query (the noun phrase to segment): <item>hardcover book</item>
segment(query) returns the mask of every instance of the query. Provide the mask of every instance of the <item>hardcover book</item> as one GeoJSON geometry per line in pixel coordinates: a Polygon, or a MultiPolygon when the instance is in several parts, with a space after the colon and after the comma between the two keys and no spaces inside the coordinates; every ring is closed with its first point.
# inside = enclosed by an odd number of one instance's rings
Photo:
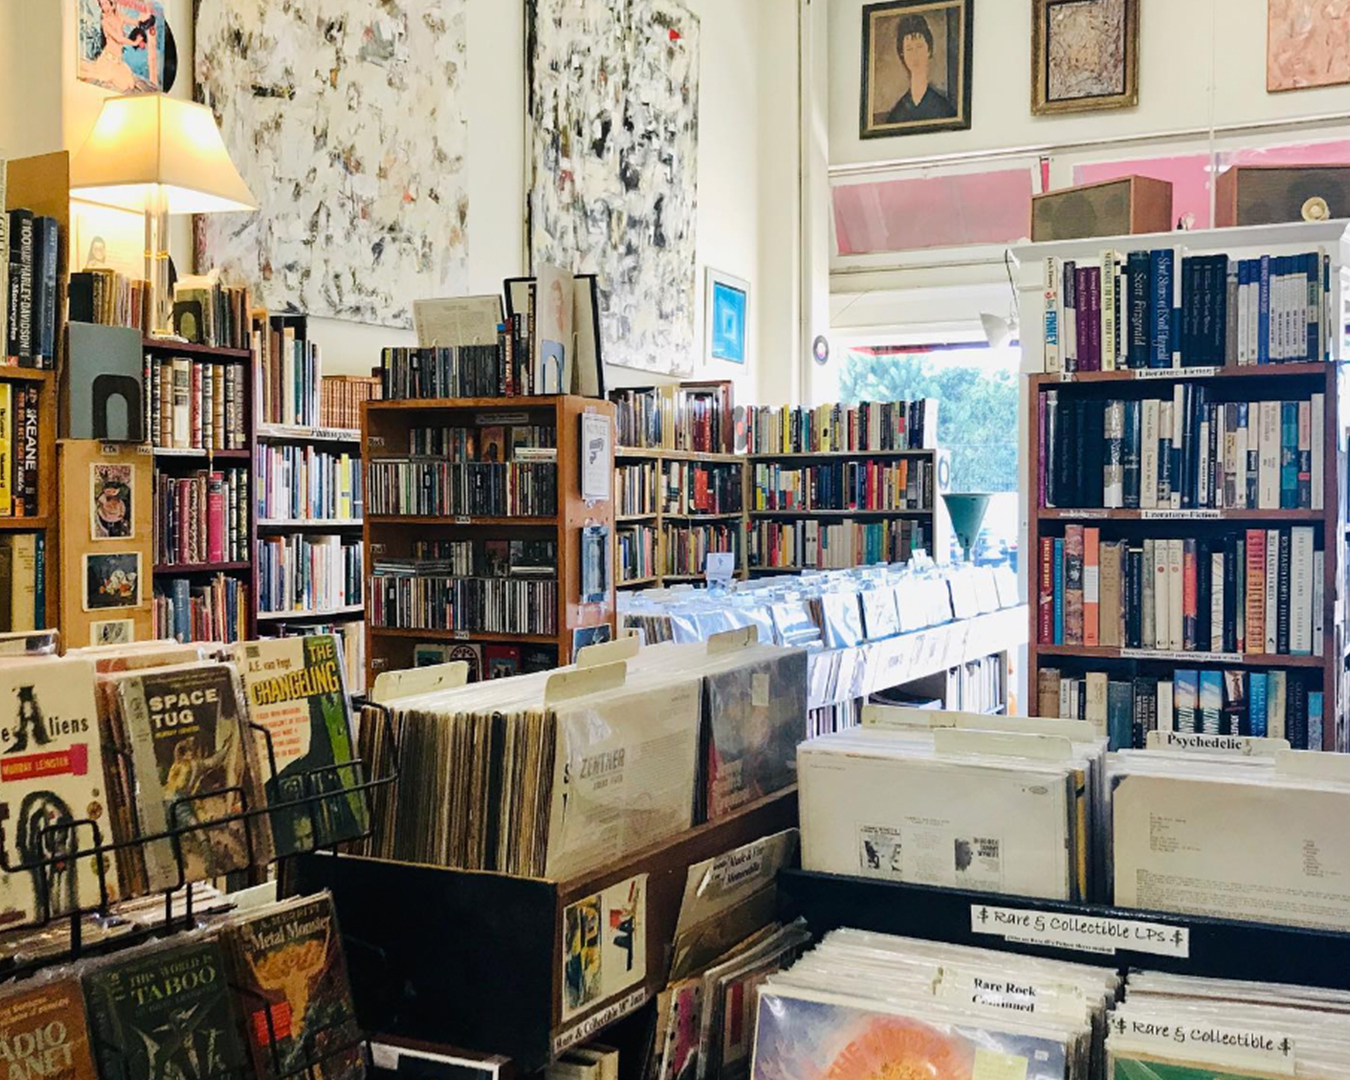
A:
{"type": "Polygon", "coordinates": [[[24,985],[17,991],[0,995],[0,1058],[7,1066],[5,1075],[13,1080],[97,1080],[91,1053],[80,983],[74,979],[61,979],[52,982],[24,985]]]}
{"type": "Polygon", "coordinates": [[[233,648],[244,686],[251,721],[267,730],[267,736],[256,733],[259,761],[266,761],[271,754],[266,791],[269,804],[282,806],[270,815],[275,847],[282,856],[358,837],[366,830],[368,809],[364,793],[349,790],[360,784],[359,767],[351,764],[356,756],[339,642],[333,633],[243,643],[233,648]],[[325,798],[313,798],[326,792],[339,793],[325,798]]]}
{"type": "Polygon", "coordinates": [[[358,1080],[366,1074],[358,1044],[359,1034],[332,898],[326,893],[271,906],[230,926],[225,934],[234,983],[239,988],[245,1035],[257,1077],[270,1080],[310,1069],[315,1080],[358,1080]]]}
{"type": "Polygon", "coordinates": [[[204,880],[264,862],[270,857],[270,835],[263,817],[242,818],[246,810],[264,805],[252,743],[245,733],[243,706],[236,694],[237,671],[233,664],[203,663],[125,674],[118,679],[118,693],[138,784],[137,808],[142,836],[178,831],[177,844],[169,837],[145,844],[148,887],[155,890],[173,887],[184,881],[204,880]]]}
{"type": "Polygon", "coordinates": [[[101,1076],[123,1080],[213,1080],[240,1075],[246,1063],[238,1018],[226,974],[223,952],[217,941],[208,939],[174,947],[151,946],[133,952],[106,967],[97,968],[84,977],[85,998],[101,1076]]]}
{"type": "MultiPolygon", "coordinates": [[[[82,660],[44,660],[0,669],[0,761],[0,820],[5,826],[3,836],[5,864],[23,871],[0,875],[0,930],[94,907],[101,902],[98,858],[92,855],[79,859],[73,867],[54,858],[94,849],[96,833],[104,845],[113,842],[94,691],[94,670],[82,660]]],[[[102,870],[110,899],[116,897],[117,873],[112,858],[104,857],[102,870]]]]}

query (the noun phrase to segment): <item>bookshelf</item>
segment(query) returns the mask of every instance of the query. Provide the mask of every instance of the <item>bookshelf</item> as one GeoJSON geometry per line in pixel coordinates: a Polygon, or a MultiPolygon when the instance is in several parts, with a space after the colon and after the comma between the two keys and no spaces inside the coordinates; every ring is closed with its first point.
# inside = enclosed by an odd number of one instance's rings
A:
{"type": "MultiPolygon", "coordinates": [[[[38,387],[38,514],[33,518],[0,518],[0,530],[6,535],[31,532],[39,538],[43,551],[40,582],[44,594],[37,625],[44,628],[60,627],[61,606],[61,565],[59,491],[57,473],[58,380],[56,371],[0,366],[0,380],[16,387],[38,387]]],[[[69,153],[62,151],[49,154],[11,160],[0,168],[8,172],[4,186],[6,212],[23,207],[55,219],[60,226],[57,273],[55,356],[64,357],[67,285],[69,274],[70,203],[69,153]]]]}
{"type": "MultiPolygon", "coordinates": [[[[540,646],[554,665],[571,662],[575,630],[604,627],[611,638],[614,632],[614,574],[609,574],[604,602],[582,603],[582,533],[589,526],[605,527],[614,546],[614,499],[589,503],[581,498],[581,430],[584,416],[598,414],[613,420],[614,407],[607,402],[573,396],[368,401],[362,408],[362,448],[365,471],[366,632],[368,683],[380,672],[412,668],[417,644],[540,646]],[[410,459],[413,430],[448,429],[472,431],[478,451],[469,467],[448,462],[447,455],[414,458],[412,466],[442,478],[441,494],[464,498],[470,493],[472,474],[485,486],[511,475],[517,509],[533,509],[526,501],[532,495],[548,501],[542,485],[554,484],[555,513],[454,513],[471,505],[461,502],[435,505],[433,513],[396,512],[424,508],[390,496],[385,480],[410,459]],[[406,610],[376,602],[374,589],[386,587],[376,569],[382,561],[413,560],[419,543],[471,550],[472,573],[444,571],[434,576],[451,583],[447,592],[435,593],[436,585],[411,583],[418,596],[439,595],[445,605],[439,618],[424,611],[424,628],[412,628],[406,610]],[[553,543],[553,578],[542,574],[494,576],[479,571],[486,552],[510,550],[513,540],[525,551],[553,543]],[[516,435],[551,428],[556,459],[551,469],[547,458],[530,457],[516,435]],[[551,629],[527,633],[527,627],[551,609],[555,615],[551,629]],[[494,466],[484,439],[502,439],[502,450],[494,466]],[[466,612],[467,628],[451,628],[456,610],[466,612]],[[484,625],[496,619],[514,624],[503,630],[484,625]]],[[[405,475],[403,495],[416,499],[417,484],[409,486],[405,475]]]]}
{"type": "MultiPolygon", "coordinates": [[[[1062,679],[1086,679],[1089,674],[1143,686],[1144,715],[1134,719],[1134,733],[1154,722],[1149,696],[1154,679],[1165,683],[1152,705],[1192,670],[1223,685],[1221,724],[1225,732],[1236,723],[1246,735],[1258,712],[1250,708],[1257,676],[1263,688],[1278,677],[1291,695],[1322,694],[1321,742],[1315,725],[1276,732],[1312,749],[1347,750],[1345,727],[1347,654],[1342,607],[1346,543],[1345,438],[1339,403],[1343,388],[1346,274],[1350,253],[1344,221],[1217,229],[1187,233],[1112,237],[1028,245],[1015,250],[1025,369],[1029,371],[1026,419],[1028,528],[1024,559],[1030,600],[1028,662],[1030,693],[1036,696],[1043,672],[1059,672],[1062,679]],[[1048,274],[1055,280],[1064,261],[1101,269],[1105,252],[1171,251],[1178,276],[1191,256],[1223,256],[1235,261],[1319,253],[1325,294],[1306,306],[1317,360],[1234,365],[1231,346],[1239,316],[1215,322],[1215,335],[1200,366],[1080,371],[1047,370],[1046,333],[1048,274]],[[1255,499],[1261,467],[1236,471],[1249,494],[1234,497],[1231,490],[1202,498],[1200,474],[1191,466],[1185,478],[1198,489],[1182,497],[1195,507],[1153,506],[1146,480],[1136,499],[1127,478],[1123,506],[1115,496],[1101,498],[1110,508],[1043,505],[1078,501],[1078,477],[1069,484],[1076,494],[1065,500],[1043,492],[1042,463],[1051,444],[1041,420],[1051,399],[1070,417],[1084,409],[1091,433],[1100,410],[1122,401],[1132,431],[1134,410],[1140,413],[1139,477],[1150,475],[1143,459],[1151,440],[1143,435],[1150,413],[1194,393],[1201,410],[1187,406],[1200,463],[1207,461],[1199,432],[1200,420],[1209,415],[1229,429],[1230,417],[1242,416],[1235,438],[1244,439],[1256,429],[1251,411],[1256,402],[1307,403],[1301,417],[1295,409],[1295,426],[1309,425],[1294,441],[1294,460],[1306,449],[1306,496],[1297,491],[1293,507],[1276,487],[1272,501],[1263,490],[1255,499]],[[1067,598],[1067,589],[1054,589],[1059,541],[1076,552],[1076,529],[1096,530],[1101,544],[1122,541],[1126,560],[1135,548],[1155,551],[1146,581],[1128,602],[1140,612],[1141,630],[1126,624],[1120,641],[1103,642],[1087,632],[1056,635],[1054,591],[1067,598]],[[1159,596],[1171,595],[1172,567],[1168,562],[1169,586],[1145,587],[1159,579],[1156,553],[1162,540],[1181,543],[1185,552],[1195,551],[1197,570],[1192,581],[1189,561],[1182,564],[1183,611],[1196,611],[1195,633],[1183,616],[1184,641],[1175,641],[1175,626],[1161,641],[1156,604],[1159,596]],[[1248,626],[1260,627],[1262,635],[1276,616],[1288,627],[1300,578],[1308,591],[1313,647],[1302,655],[1291,641],[1253,641],[1248,626]],[[1278,584],[1251,608],[1248,568],[1268,579],[1259,551],[1276,540],[1286,552],[1298,534],[1308,537],[1311,560],[1303,571],[1293,555],[1286,567],[1277,560],[1278,584]],[[1049,552],[1051,630],[1044,630],[1042,561],[1049,552]],[[1213,584],[1221,567],[1234,579],[1213,584]],[[1321,581],[1312,576],[1319,556],[1322,564],[1321,581]],[[1153,608],[1154,630],[1150,635],[1146,618],[1153,608]],[[1200,564],[1220,553],[1207,572],[1200,564]]],[[[1189,313],[1210,303],[1235,306],[1236,278],[1222,300],[1205,293],[1193,279],[1180,278],[1171,302],[1174,327],[1187,328],[1189,313]]],[[[1216,435],[1210,457],[1232,470],[1236,458],[1216,435]]],[[[1132,437],[1126,437],[1122,461],[1133,470],[1132,437]]],[[[1284,448],[1289,432],[1277,423],[1274,440],[1284,448]]],[[[1095,443],[1077,452],[1077,458],[1096,459],[1095,443]]],[[[1051,456],[1051,485],[1063,485],[1051,456]]],[[[1089,503],[1097,495],[1089,466],[1089,503]]],[[[1062,450],[1077,444],[1059,437],[1055,444],[1062,450]]],[[[1114,447],[1107,443],[1104,459],[1114,462],[1114,447]]],[[[1201,725],[1202,702],[1196,702],[1195,723],[1201,725]]],[[[1053,697],[1053,673],[1042,686],[1053,697]]],[[[1160,336],[1150,328],[1146,333],[1152,347],[1160,336]]],[[[1055,320],[1063,313],[1062,300],[1055,306],[1055,320]]],[[[1107,434],[1115,425],[1108,412],[1107,434]]]]}

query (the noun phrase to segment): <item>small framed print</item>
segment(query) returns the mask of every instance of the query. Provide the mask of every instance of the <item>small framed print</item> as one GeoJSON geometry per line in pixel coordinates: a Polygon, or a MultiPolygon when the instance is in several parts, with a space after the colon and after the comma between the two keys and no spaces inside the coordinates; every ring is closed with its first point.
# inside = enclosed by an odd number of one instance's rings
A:
{"type": "Polygon", "coordinates": [[[87,554],[83,555],[84,573],[83,610],[90,611],[139,607],[141,600],[141,556],[138,551],[107,554],[87,554]]]}
{"type": "Polygon", "coordinates": [[[1132,107],[1138,105],[1138,78],[1139,0],[1033,0],[1032,55],[1032,113],[1038,115],[1096,111],[1132,107]]]}
{"type": "Polygon", "coordinates": [[[971,117],[974,0],[889,0],[866,5],[862,11],[862,77],[860,115],[860,137],[865,139],[970,129],[971,117]]]}
{"type": "Polygon", "coordinates": [[[745,366],[748,359],[748,338],[750,287],[748,282],[708,267],[706,271],[705,317],[706,323],[706,350],[708,358],[745,366]]]}
{"type": "Polygon", "coordinates": [[[580,603],[605,603],[609,595],[609,568],[611,564],[609,539],[610,531],[608,526],[588,526],[582,529],[580,603]]]}
{"type": "Polygon", "coordinates": [[[130,619],[121,620],[95,621],[90,623],[90,644],[96,646],[129,644],[135,640],[135,621],[130,619]]]}
{"type": "Polygon", "coordinates": [[[96,541],[133,539],[134,535],[134,508],[133,467],[129,464],[111,464],[95,462],[90,465],[90,493],[91,539],[96,541]]]}

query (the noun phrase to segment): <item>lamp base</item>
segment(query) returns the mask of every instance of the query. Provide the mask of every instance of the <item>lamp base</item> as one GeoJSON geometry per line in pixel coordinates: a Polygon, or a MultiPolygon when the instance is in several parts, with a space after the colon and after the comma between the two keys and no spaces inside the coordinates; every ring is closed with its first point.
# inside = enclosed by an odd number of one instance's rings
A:
{"type": "Polygon", "coordinates": [[[146,336],[172,339],[175,335],[172,323],[173,299],[170,283],[170,256],[168,250],[168,205],[166,193],[161,185],[156,185],[147,200],[145,212],[145,273],[149,291],[146,336]]]}

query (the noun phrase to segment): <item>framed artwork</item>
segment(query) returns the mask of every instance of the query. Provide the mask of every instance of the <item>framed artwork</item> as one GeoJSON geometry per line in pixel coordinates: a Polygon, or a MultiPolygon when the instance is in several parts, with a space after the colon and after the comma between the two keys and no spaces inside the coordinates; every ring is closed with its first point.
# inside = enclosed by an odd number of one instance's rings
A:
{"type": "Polygon", "coordinates": [[[141,557],[139,551],[110,554],[84,554],[83,559],[85,573],[83,607],[84,611],[100,611],[110,609],[139,607],[141,600],[141,557]]]}
{"type": "Polygon", "coordinates": [[[177,62],[176,51],[160,0],[77,0],[77,79],[121,94],[167,92],[173,85],[177,62]]]}
{"type": "Polygon", "coordinates": [[[1031,113],[1041,115],[1119,109],[1138,105],[1138,53],[1140,0],[1033,0],[1031,113]]]}
{"type": "Polygon", "coordinates": [[[1267,89],[1271,93],[1308,88],[1350,84],[1350,3],[1328,3],[1323,0],[1268,0],[1267,89]]]}
{"type": "Polygon", "coordinates": [[[128,644],[135,640],[135,621],[131,619],[121,620],[95,621],[90,623],[90,644],[96,646],[128,644]]]}
{"type": "Polygon", "coordinates": [[[706,353],[709,359],[742,365],[747,364],[750,287],[748,282],[708,267],[706,271],[705,301],[706,353]]]}
{"type": "Polygon", "coordinates": [[[967,129],[971,128],[971,104],[974,0],[890,0],[863,7],[860,137],[865,139],[967,129]]]}
{"type": "Polygon", "coordinates": [[[608,526],[587,526],[582,529],[581,546],[581,571],[580,602],[584,604],[606,602],[609,594],[609,569],[612,564],[610,553],[610,531],[608,526]]]}
{"type": "Polygon", "coordinates": [[[134,537],[134,518],[133,467],[128,464],[111,464],[96,462],[90,465],[91,540],[126,540],[134,537]]]}

